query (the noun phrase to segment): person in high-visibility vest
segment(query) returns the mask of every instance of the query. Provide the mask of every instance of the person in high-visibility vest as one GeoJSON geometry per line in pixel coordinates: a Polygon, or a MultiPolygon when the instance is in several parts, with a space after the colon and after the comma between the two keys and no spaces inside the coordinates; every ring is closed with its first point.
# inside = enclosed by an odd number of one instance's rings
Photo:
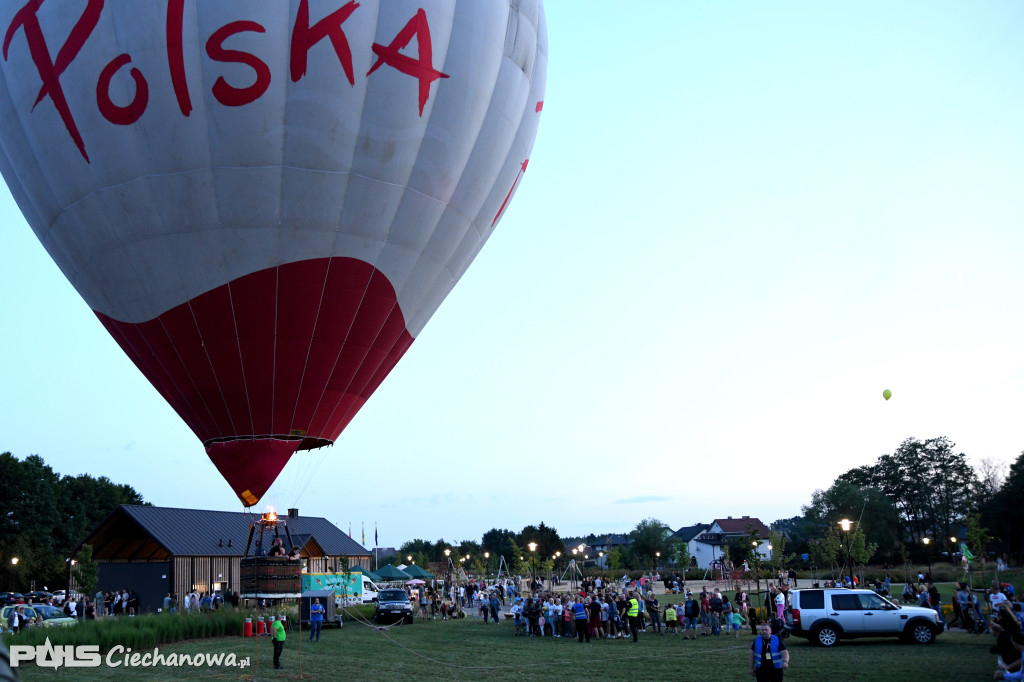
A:
{"type": "Polygon", "coordinates": [[[637,643],[639,605],[639,601],[633,591],[628,592],[628,601],[627,616],[633,641],[637,643]]]}
{"type": "Polygon", "coordinates": [[[756,637],[751,647],[750,660],[750,672],[758,682],[779,682],[783,681],[784,670],[789,668],[789,653],[782,639],[778,636],[772,634],[770,624],[762,622],[759,626],[760,636],[756,637]]]}
{"type": "Polygon", "coordinates": [[[273,638],[274,664],[274,669],[280,669],[283,667],[280,663],[280,658],[283,651],[283,647],[286,639],[286,634],[284,626],[281,620],[281,615],[275,616],[271,627],[273,638]]]}

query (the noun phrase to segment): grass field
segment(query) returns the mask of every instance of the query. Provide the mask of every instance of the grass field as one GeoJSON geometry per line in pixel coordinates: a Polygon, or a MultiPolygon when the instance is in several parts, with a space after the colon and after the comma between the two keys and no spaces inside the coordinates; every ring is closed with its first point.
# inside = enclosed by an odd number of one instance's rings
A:
{"type": "MultiPolygon", "coordinates": [[[[750,678],[747,672],[751,639],[749,630],[738,639],[728,636],[683,640],[677,635],[641,634],[638,644],[628,640],[605,640],[582,645],[567,639],[513,637],[511,623],[491,624],[471,619],[460,621],[427,621],[380,631],[356,622],[324,631],[320,643],[309,643],[305,636],[290,632],[283,659],[285,670],[273,671],[271,643],[266,639],[224,638],[161,646],[160,654],[233,653],[240,659],[247,656],[259,666],[246,669],[206,667],[100,668],[43,669],[32,666],[19,668],[23,681],[70,679],[79,680],[177,680],[183,677],[209,679],[296,679],[300,672],[313,678],[432,679],[474,679],[542,680],[582,676],[599,679],[733,680],[750,678]]],[[[840,677],[844,680],[989,680],[996,661],[988,652],[993,638],[946,631],[930,646],[903,644],[895,640],[850,640],[831,650],[820,649],[794,637],[788,640],[792,665],[785,679],[815,681],[840,677]]]]}

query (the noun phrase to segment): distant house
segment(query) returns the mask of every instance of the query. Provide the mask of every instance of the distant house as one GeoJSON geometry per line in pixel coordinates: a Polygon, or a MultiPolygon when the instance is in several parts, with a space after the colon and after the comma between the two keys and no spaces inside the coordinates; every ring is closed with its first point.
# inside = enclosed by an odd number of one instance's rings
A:
{"type": "Polygon", "coordinates": [[[759,539],[757,551],[764,559],[769,559],[771,555],[768,545],[768,539],[771,529],[755,517],[743,516],[739,518],[730,517],[723,519],[716,519],[703,530],[696,534],[690,542],[691,556],[695,558],[697,567],[706,569],[723,557],[723,546],[733,539],[748,537],[752,531],[756,531],[759,539]]]}
{"type": "MultiPolygon", "coordinates": [[[[99,564],[99,590],[135,590],[139,595],[140,609],[154,611],[161,606],[163,597],[170,591],[181,597],[193,590],[202,592],[239,590],[241,560],[246,551],[253,514],[131,505],[120,505],[92,531],[82,544],[89,544],[93,549],[93,560],[99,564]]],[[[294,545],[299,547],[303,572],[325,572],[338,570],[341,557],[345,557],[351,566],[371,567],[371,553],[326,519],[319,517],[302,517],[292,508],[285,519],[294,545]]],[[[261,548],[255,535],[249,550],[250,556],[267,551],[273,538],[273,532],[265,532],[261,548]]],[[[285,538],[285,549],[290,549],[285,538]]]]}
{"type": "Polygon", "coordinates": [[[670,543],[678,541],[685,542],[691,559],[690,564],[692,566],[700,565],[697,553],[700,550],[697,545],[696,538],[711,526],[708,524],[698,524],[693,525],[680,528],[671,535],[669,539],[670,543]]]}
{"type": "Polygon", "coordinates": [[[612,533],[598,536],[592,535],[585,537],[563,539],[565,546],[564,555],[571,559],[575,559],[581,568],[585,565],[607,569],[608,555],[616,549],[629,545],[631,541],[628,534],[616,534],[612,533]],[[582,544],[583,550],[578,550],[582,544]],[[572,554],[575,548],[577,554],[572,554]]]}

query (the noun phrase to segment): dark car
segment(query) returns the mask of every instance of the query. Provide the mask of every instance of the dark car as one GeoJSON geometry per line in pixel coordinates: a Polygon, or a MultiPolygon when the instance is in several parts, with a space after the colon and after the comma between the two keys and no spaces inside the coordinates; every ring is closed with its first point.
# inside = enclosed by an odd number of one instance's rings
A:
{"type": "Polygon", "coordinates": [[[45,603],[47,599],[51,597],[52,593],[45,591],[36,591],[23,594],[27,602],[30,598],[33,603],[45,603]]]}
{"type": "Polygon", "coordinates": [[[403,621],[407,624],[413,624],[412,606],[408,594],[403,589],[384,589],[379,592],[374,614],[374,620],[378,623],[403,621]]]}
{"type": "Polygon", "coordinates": [[[26,600],[21,593],[13,592],[6,592],[4,593],[0,593],[0,605],[24,604],[26,600]]]}

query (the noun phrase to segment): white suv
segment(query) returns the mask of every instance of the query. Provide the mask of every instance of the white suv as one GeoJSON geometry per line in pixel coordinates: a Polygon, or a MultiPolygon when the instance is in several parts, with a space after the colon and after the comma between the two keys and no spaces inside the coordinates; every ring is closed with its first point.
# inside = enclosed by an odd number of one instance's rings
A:
{"type": "Polygon", "coordinates": [[[925,644],[931,643],[942,629],[937,612],[929,608],[897,605],[866,589],[821,588],[792,590],[793,634],[809,639],[824,647],[836,646],[840,638],[899,636],[905,640],[925,644]]]}

